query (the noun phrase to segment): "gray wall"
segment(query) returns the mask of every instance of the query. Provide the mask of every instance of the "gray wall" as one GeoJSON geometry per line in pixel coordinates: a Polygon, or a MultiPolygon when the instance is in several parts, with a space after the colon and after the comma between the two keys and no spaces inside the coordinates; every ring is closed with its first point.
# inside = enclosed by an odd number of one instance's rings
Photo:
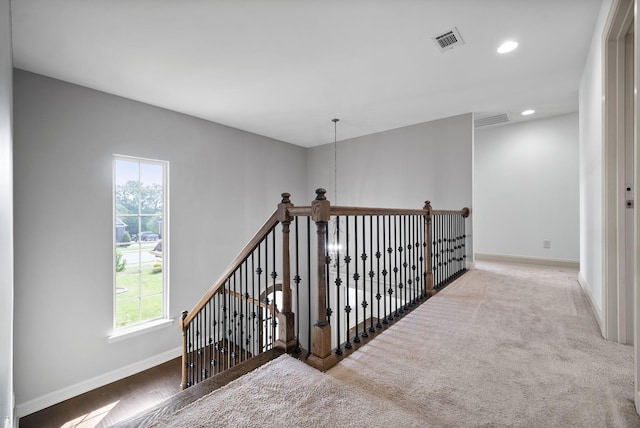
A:
{"type": "Polygon", "coordinates": [[[12,167],[12,120],[11,116],[12,102],[12,52],[11,43],[10,0],[0,0],[0,424],[5,424],[7,418],[10,426],[13,419],[13,295],[13,190],[12,167]]]}
{"type": "Polygon", "coordinates": [[[113,343],[107,343],[112,327],[112,154],[122,154],[170,161],[170,228],[171,250],[170,275],[170,316],[177,320],[182,310],[191,308],[237,253],[275,209],[283,191],[302,196],[306,189],[306,149],[180,114],[22,71],[16,70],[14,75],[15,147],[15,353],[15,387],[19,413],[23,415],[125,374],[127,369],[140,370],[144,364],[157,364],[157,356],[176,356],[181,340],[179,324],[113,343]]]}
{"type": "MultiPolygon", "coordinates": [[[[337,165],[338,199],[336,204],[334,185],[334,143],[328,144],[309,149],[308,164],[308,193],[313,196],[316,188],[321,187],[327,189],[327,197],[332,204],[351,206],[408,208],[422,209],[425,200],[430,200],[434,209],[460,209],[466,206],[472,209],[473,145],[473,126],[471,113],[337,142],[337,165]]],[[[473,251],[472,234],[473,213],[467,224],[467,247],[468,261],[472,260],[473,251]]],[[[338,127],[349,126],[348,120],[339,122],[338,127]]]]}
{"type": "Polygon", "coordinates": [[[552,259],[579,262],[579,232],[578,113],[566,115],[495,127],[477,129],[475,133],[475,179],[474,183],[475,229],[475,253],[538,259],[552,259]],[[543,240],[551,240],[551,249],[543,249],[543,240]]]}
{"type": "MultiPolygon", "coordinates": [[[[422,209],[425,200],[430,200],[435,209],[459,209],[465,206],[471,207],[472,191],[472,147],[473,131],[471,114],[457,116],[338,142],[337,147],[337,157],[338,205],[409,208],[422,209]]],[[[308,173],[309,193],[313,195],[316,187],[324,187],[327,191],[327,198],[335,204],[334,177],[334,143],[309,149],[308,173]]],[[[338,126],[349,126],[347,120],[339,122],[338,126]]]]}
{"type": "Polygon", "coordinates": [[[603,187],[604,183],[603,158],[604,147],[603,134],[603,61],[602,40],[605,24],[612,4],[612,0],[603,0],[580,85],[579,94],[579,113],[580,117],[579,136],[579,146],[580,154],[579,165],[580,187],[580,277],[596,309],[596,314],[599,318],[600,325],[604,327],[604,257],[603,253],[604,239],[603,234],[604,208],[603,187]]]}

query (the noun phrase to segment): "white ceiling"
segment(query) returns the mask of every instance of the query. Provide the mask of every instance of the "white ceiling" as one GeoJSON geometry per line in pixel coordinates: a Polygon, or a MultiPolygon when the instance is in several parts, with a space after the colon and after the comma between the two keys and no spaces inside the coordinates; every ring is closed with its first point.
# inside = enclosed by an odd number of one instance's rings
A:
{"type": "Polygon", "coordinates": [[[579,83],[602,0],[196,0],[12,0],[14,63],[15,67],[151,104],[302,146],[309,147],[334,141],[333,117],[340,118],[337,139],[341,140],[468,112],[508,112],[514,120],[522,120],[519,112],[529,107],[538,111],[529,119],[577,111],[579,83]],[[456,26],[466,44],[442,54],[431,37],[456,26]],[[518,40],[520,47],[509,55],[498,55],[495,48],[506,39],[518,40]]]}

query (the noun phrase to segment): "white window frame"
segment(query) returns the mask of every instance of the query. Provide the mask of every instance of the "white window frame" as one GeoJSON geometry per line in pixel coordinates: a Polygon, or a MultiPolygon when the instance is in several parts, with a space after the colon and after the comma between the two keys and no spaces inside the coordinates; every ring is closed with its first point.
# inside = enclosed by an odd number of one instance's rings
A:
{"type": "Polygon", "coordinates": [[[113,280],[112,295],[113,301],[112,310],[112,332],[109,338],[109,342],[114,342],[129,337],[136,336],[143,332],[152,331],[167,325],[171,325],[174,320],[169,318],[169,268],[170,264],[169,211],[170,198],[169,193],[169,161],[114,154],[112,162],[112,234],[112,251],[113,257],[112,264],[113,280]],[[162,185],[163,193],[162,226],[161,230],[162,242],[162,268],[163,296],[162,313],[159,317],[124,326],[117,327],[116,312],[117,285],[115,268],[116,254],[116,231],[115,224],[117,215],[116,204],[116,161],[125,161],[159,165],[163,166],[163,180],[162,185]]]}

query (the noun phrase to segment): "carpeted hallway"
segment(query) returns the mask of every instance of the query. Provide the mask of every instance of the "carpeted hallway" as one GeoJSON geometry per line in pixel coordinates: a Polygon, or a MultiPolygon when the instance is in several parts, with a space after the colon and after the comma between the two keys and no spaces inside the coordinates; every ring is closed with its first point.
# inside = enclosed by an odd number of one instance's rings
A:
{"type": "Polygon", "coordinates": [[[322,374],[286,354],[156,424],[163,427],[274,426],[316,427],[386,427],[397,426],[420,427],[640,427],[633,403],[633,347],[603,341],[586,298],[577,282],[577,272],[571,269],[483,262],[421,306],[327,372],[322,374]]]}

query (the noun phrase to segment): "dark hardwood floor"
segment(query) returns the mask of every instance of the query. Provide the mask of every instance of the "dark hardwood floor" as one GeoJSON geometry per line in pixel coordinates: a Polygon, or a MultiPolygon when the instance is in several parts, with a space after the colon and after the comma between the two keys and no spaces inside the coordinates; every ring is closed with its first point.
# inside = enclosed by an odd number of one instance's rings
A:
{"type": "Polygon", "coordinates": [[[181,361],[179,357],[163,364],[113,383],[65,401],[19,419],[19,428],[73,428],[106,427],[136,415],[155,406],[180,392],[181,372],[181,361]]]}
{"type": "MultiPolygon", "coordinates": [[[[181,359],[177,358],[161,365],[65,401],[20,419],[18,428],[101,428],[114,426],[118,428],[134,428],[147,427],[164,416],[172,413],[241,376],[282,355],[284,351],[277,349],[272,349],[233,367],[184,391],[180,391],[181,375],[181,359]]],[[[368,333],[370,339],[388,328],[404,315],[419,306],[412,304],[393,320],[368,333]]],[[[350,349],[344,349],[338,360],[345,358],[367,342],[364,338],[360,343],[353,343],[350,349]]],[[[372,322],[368,319],[358,325],[358,331],[363,332],[372,322]]],[[[307,350],[291,356],[306,362],[307,350]]],[[[349,333],[350,338],[355,334],[355,327],[349,333]]]]}
{"type": "Polygon", "coordinates": [[[176,411],[245,374],[276,358],[285,352],[279,349],[272,349],[247,360],[219,374],[183,391],[180,391],[181,373],[181,359],[177,358],[161,365],[65,401],[19,419],[19,428],[102,428],[106,427],[131,428],[148,427],[161,418],[176,411]]]}

